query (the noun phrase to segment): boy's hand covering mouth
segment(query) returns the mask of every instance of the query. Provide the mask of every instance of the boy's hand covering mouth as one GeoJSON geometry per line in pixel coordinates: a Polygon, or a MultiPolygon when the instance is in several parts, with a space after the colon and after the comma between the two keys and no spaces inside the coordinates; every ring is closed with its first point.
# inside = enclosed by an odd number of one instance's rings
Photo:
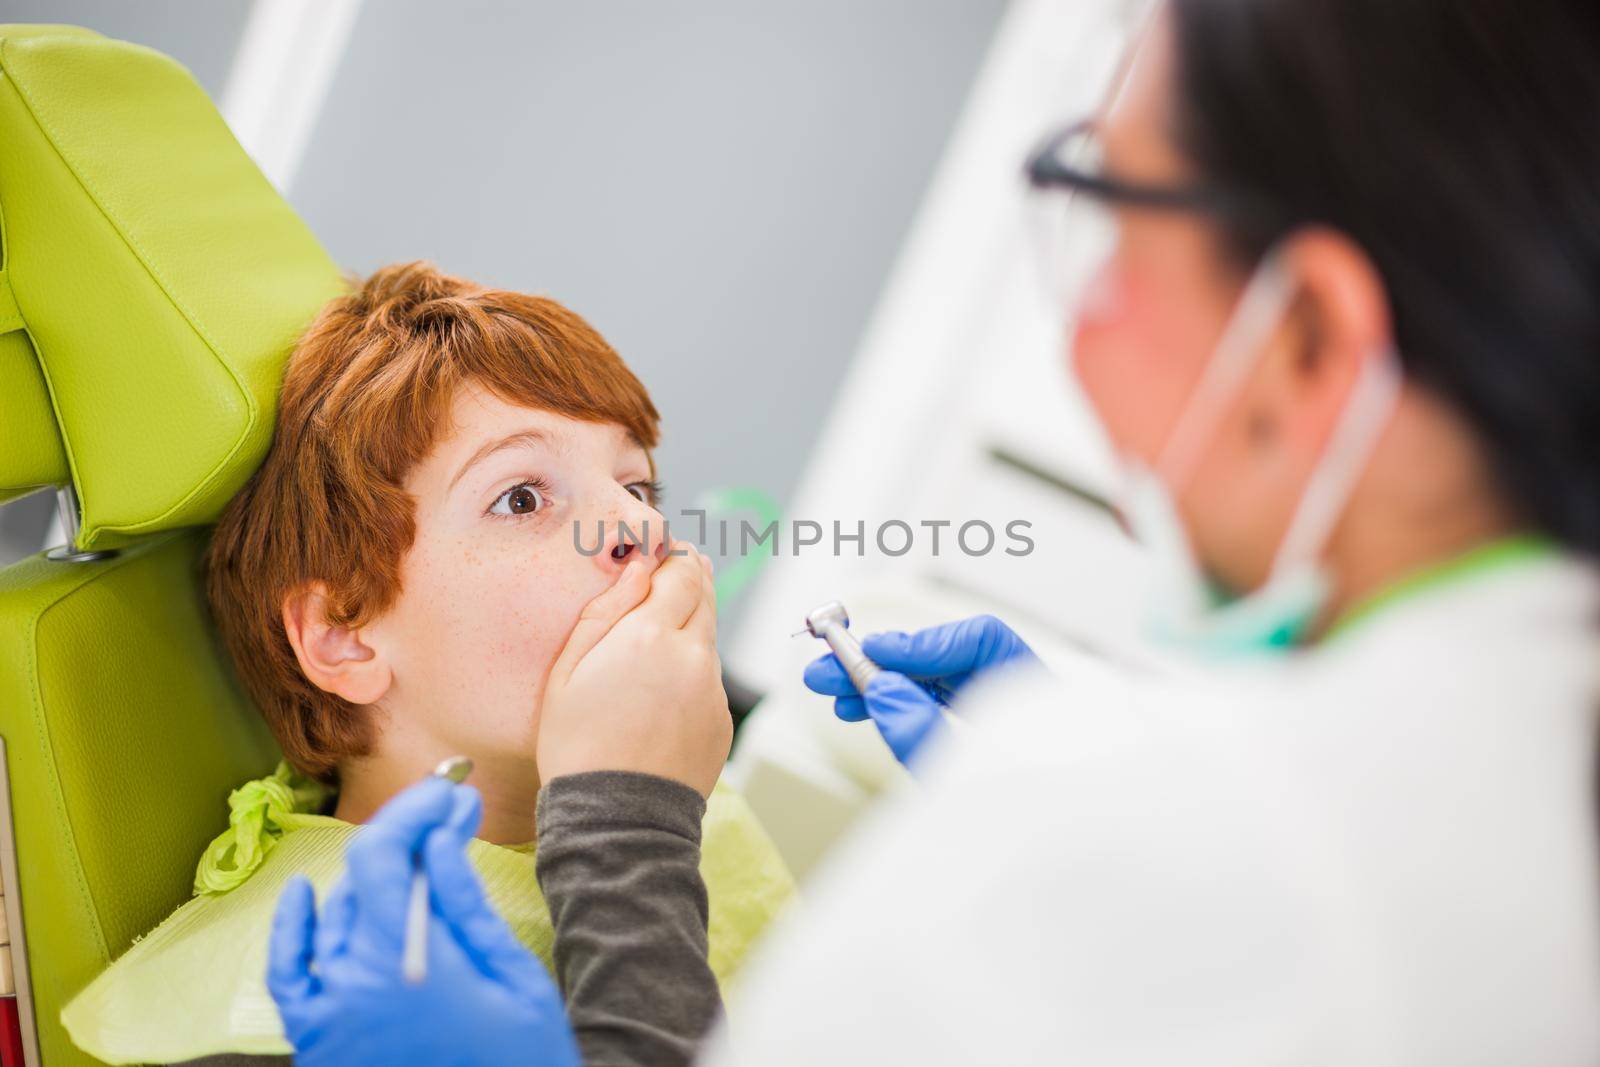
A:
{"type": "Polygon", "coordinates": [[[617,770],[651,774],[682,782],[707,797],[715,785],[731,746],[732,726],[716,645],[716,607],[710,560],[682,541],[671,543],[669,552],[635,556],[613,586],[586,605],[551,671],[544,695],[537,750],[540,778],[547,783],[560,776],[599,770],[617,770]]]}

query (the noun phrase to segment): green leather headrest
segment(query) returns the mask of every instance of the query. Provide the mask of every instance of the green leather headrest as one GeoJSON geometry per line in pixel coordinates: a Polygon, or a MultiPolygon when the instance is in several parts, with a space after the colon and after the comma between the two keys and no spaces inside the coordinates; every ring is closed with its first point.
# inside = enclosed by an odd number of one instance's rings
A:
{"type": "Polygon", "coordinates": [[[262,460],[270,441],[285,359],[296,337],[342,284],[331,260],[245,154],[198,85],[181,66],[157,52],[69,27],[0,26],[0,238],[0,499],[71,476],[81,502],[80,548],[112,548],[145,534],[211,522],[262,460]]]}

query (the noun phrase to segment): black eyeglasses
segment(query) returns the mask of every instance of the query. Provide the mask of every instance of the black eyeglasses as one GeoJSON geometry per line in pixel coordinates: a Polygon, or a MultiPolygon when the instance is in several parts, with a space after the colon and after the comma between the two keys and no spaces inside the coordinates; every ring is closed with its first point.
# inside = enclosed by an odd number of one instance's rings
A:
{"type": "Polygon", "coordinates": [[[1035,189],[1063,189],[1088,195],[1107,202],[1165,210],[1197,211],[1256,226],[1275,224],[1278,214],[1257,198],[1207,186],[1168,186],[1123,180],[1106,173],[1103,144],[1092,122],[1083,120],[1051,135],[1030,156],[1024,169],[1029,182],[1035,189]]]}

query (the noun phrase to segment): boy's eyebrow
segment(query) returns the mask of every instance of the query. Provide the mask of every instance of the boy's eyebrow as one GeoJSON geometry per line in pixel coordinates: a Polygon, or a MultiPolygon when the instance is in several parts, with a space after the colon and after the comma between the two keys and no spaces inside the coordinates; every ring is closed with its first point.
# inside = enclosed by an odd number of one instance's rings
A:
{"type": "Polygon", "coordinates": [[[527,444],[543,444],[552,447],[554,443],[549,432],[538,429],[528,429],[515,432],[499,439],[486,442],[476,450],[458,470],[447,486],[447,492],[453,489],[455,485],[468,470],[482,460],[497,452],[527,444]]]}

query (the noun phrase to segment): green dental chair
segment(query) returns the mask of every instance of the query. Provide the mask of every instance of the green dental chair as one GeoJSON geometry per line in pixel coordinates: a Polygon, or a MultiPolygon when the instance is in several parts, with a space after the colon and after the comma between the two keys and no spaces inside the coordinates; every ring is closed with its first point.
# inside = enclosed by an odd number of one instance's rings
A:
{"type": "Polygon", "coordinates": [[[57,1016],[70,996],[189,896],[194,865],[207,841],[223,828],[229,789],[274,767],[277,750],[212,637],[197,567],[208,525],[261,461],[270,441],[281,373],[293,340],[341,283],[333,263],[240,148],[203,92],[182,67],[156,52],[70,27],[0,25],[0,502],[42,487],[57,487],[70,543],[0,571],[0,736],[4,745],[0,865],[21,1040],[29,1064],[62,1067],[96,1062],[70,1045],[57,1016]]]}

